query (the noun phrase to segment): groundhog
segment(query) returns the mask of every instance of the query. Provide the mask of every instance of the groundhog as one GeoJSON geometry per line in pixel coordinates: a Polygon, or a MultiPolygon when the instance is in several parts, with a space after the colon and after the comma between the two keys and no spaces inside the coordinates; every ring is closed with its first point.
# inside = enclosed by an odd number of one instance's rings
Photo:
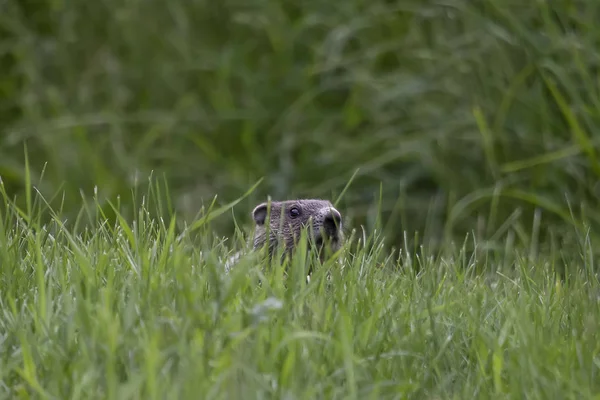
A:
{"type": "MultiPolygon", "coordinates": [[[[252,243],[253,250],[259,250],[266,245],[269,258],[275,254],[279,245],[283,246],[283,256],[291,255],[295,249],[303,228],[307,228],[309,246],[315,246],[322,262],[325,256],[325,246],[329,247],[331,251],[335,252],[340,249],[344,239],[344,234],[342,228],[342,216],[329,200],[313,199],[298,199],[296,200],[274,201],[261,203],[252,210],[252,217],[255,223],[254,235],[252,243]]],[[[239,253],[229,259],[226,265],[227,271],[236,262],[240,255],[239,253]]]]}
{"type": "Polygon", "coordinates": [[[273,255],[278,245],[282,244],[285,250],[284,254],[291,255],[300,237],[302,228],[308,228],[309,238],[309,243],[317,247],[322,257],[324,253],[322,252],[324,245],[329,245],[334,252],[340,248],[343,239],[342,222],[341,214],[335,209],[330,201],[318,199],[300,199],[296,200],[276,201],[270,202],[270,212],[268,212],[269,203],[262,203],[255,207],[252,213],[255,224],[255,228],[253,246],[255,250],[262,248],[266,243],[268,247],[268,255],[273,255]],[[270,217],[268,223],[265,218],[270,217]]]}

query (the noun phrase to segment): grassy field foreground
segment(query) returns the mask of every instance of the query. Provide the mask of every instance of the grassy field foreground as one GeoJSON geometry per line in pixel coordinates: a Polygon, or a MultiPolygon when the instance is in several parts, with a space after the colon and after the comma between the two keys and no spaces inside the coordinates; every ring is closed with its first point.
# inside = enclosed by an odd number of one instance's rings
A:
{"type": "Polygon", "coordinates": [[[280,268],[259,269],[256,254],[247,254],[229,276],[224,274],[221,259],[241,241],[221,240],[210,232],[210,214],[205,214],[190,227],[180,230],[174,218],[152,219],[144,201],[135,220],[110,222],[86,206],[82,208],[82,221],[87,218],[87,227],[75,220],[65,226],[59,217],[42,226],[37,218],[44,203],[39,197],[24,210],[16,209],[6,198],[0,228],[0,397],[58,399],[249,399],[256,398],[309,399],[377,399],[381,398],[456,399],[487,398],[546,399],[599,398],[600,338],[599,287],[584,245],[581,254],[565,254],[566,279],[559,280],[552,271],[555,267],[542,256],[532,258],[516,249],[505,248],[504,256],[484,251],[466,254],[459,245],[439,256],[418,248],[404,249],[390,256],[383,251],[377,234],[354,235],[340,269],[333,259],[320,267],[309,285],[303,283],[304,269],[311,259],[295,256],[285,281],[280,268]]]}

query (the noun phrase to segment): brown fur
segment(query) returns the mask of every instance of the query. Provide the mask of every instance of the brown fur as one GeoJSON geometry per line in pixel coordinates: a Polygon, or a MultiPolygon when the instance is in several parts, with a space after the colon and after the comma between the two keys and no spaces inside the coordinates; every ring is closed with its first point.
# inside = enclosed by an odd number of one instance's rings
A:
{"type": "Polygon", "coordinates": [[[322,261],[324,256],[324,245],[328,245],[335,252],[340,248],[344,237],[342,229],[342,219],[340,213],[335,209],[330,201],[318,199],[299,199],[297,200],[275,201],[262,203],[256,206],[252,213],[255,224],[255,229],[253,245],[255,250],[267,245],[269,256],[274,254],[278,245],[284,245],[284,256],[292,253],[300,237],[302,228],[307,226],[309,236],[309,244],[317,245],[322,261]]]}

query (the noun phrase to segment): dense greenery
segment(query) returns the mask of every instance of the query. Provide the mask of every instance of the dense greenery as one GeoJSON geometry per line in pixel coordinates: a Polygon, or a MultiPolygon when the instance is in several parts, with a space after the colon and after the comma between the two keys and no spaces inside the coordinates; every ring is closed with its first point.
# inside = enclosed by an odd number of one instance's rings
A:
{"type": "Polygon", "coordinates": [[[127,1],[0,0],[0,398],[198,398],[197,392],[209,398],[457,398],[596,398],[600,392],[600,288],[597,272],[600,226],[599,86],[600,40],[600,1],[519,1],[503,0],[284,2],[251,0],[127,1]],[[246,254],[230,275],[223,274],[223,258],[245,245],[251,207],[267,198],[323,197],[338,201],[351,239],[340,260],[328,260],[306,286],[303,275],[312,259],[295,258],[284,281],[282,268],[265,268],[257,253],[246,254]]]}
{"type": "Polygon", "coordinates": [[[590,269],[592,243],[584,244],[583,254],[566,255],[562,265],[573,269],[564,281],[558,278],[551,261],[556,255],[532,256],[506,242],[506,253],[483,249],[470,257],[464,245],[455,247],[441,258],[407,246],[394,255],[385,251],[377,234],[354,238],[342,253],[317,267],[308,286],[304,274],[316,259],[297,252],[284,276],[282,267],[262,268],[261,253],[248,252],[227,276],[221,263],[233,246],[210,234],[210,212],[185,231],[178,231],[174,218],[154,219],[150,216],[158,196],[149,194],[133,220],[107,224],[84,208],[80,214],[93,228],[67,230],[56,213],[51,224],[39,225],[39,210],[47,208],[38,196],[30,205],[31,214],[12,205],[0,224],[0,291],[2,346],[0,352],[0,398],[171,399],[241,399],[292,398],[297,399],[464,398],[567,399],[597,398],[600,388],[600,300],[600,283],[590,269]]]}
{"type": "MultiPolygon", "coordinates": [[[[269,2],[254,0],[145,2],[104,0],[96,2],[22,1],[4,1],[0,21],[2,44],[0,174],[11,193],[23,191],[23,142],[27,140],[34,177],[46,168],[42,190],[48,197],[65,189],[64,210],[76,212],[80,204],[80,189],[89,195],[95,185],[102,196],[112,198],[127,193],[136,181],[144,183],[149,173],[167,177],[179,215],[189,220],[218,194],[218,202],[232,201],[263,176],[264,182],[250,198],[236,209],[238,220],[246,220],[253,204],[269,195],[278,198],[301,196],[336,197],[357,170],[357,176],[340,204],[352,225],[374,229],[374,209],[383,210],[388,244],[401,245],[404,231],[418,231],[434,243],[445,233],[460,238],[472,230],[480,240],[501,237],[509,230],[519,231],[518,242],[528,245],[536,208],[541,212],[542,236],[572,234],[571,224],[588,223],[596,235],[600,215],[596,209],[600,160],[597,154],[599,118],[598,65],[600,3],[593,1],[421,1],[269,2]]],[[[232,231],[229,215],[215,226],[224,234],[232,231]]]]}

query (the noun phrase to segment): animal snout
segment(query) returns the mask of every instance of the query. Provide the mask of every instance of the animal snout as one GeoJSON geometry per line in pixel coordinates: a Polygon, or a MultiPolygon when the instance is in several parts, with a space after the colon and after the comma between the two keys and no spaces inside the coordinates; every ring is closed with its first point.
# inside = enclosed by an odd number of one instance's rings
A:
{"type": "Polygon", "coordinates": [[[340,229],[342,220],[341,214],[335,209],[331,209],[324,217],[323,222],[323,226],[327,234],[331,236],[335,235],[338,230],[340,229]]]}

